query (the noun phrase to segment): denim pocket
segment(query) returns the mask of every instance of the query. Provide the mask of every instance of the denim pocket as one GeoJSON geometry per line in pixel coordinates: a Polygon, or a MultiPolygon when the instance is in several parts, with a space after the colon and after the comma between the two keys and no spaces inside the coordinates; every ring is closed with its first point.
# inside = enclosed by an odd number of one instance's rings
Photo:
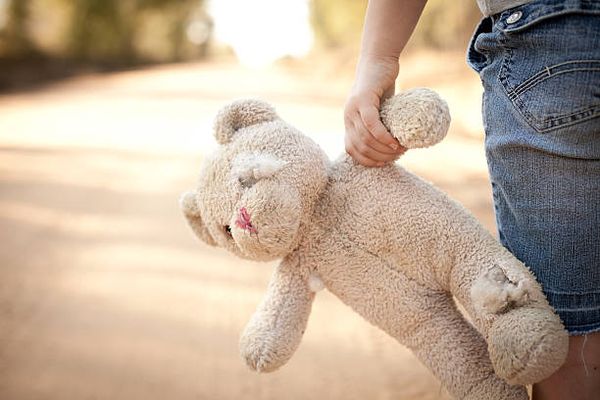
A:
{"type": "Polygon", "coordinates": [[[501,15],[497,24],[503,35],[500,39],[505,55],[498,77],[508,97],[527,123],[539,133],[544,133],[571,126],[600,116],[600,10],[564,9],[535,2],[528,5],[509,10],[501,15]]]}
{"type": "Polygon", "coordinates": [[[474,70],[480,74],[483,68],[489,64],[489,60],[481,46],[477,44],[483,40],[482,35],[488,34],[492,31],[493,23],[491,17],[486,17],[481,20],[475,30],[470,40],[467,52],[467,64],[474,70]]]}
{"type": "Polygon", "coordinates": [[[510,68],[506,68],[500,77],[510,99],[530,125],[537,131],[541,133],[568,126],[600,116],[600,60],[572,60],[553,65],[545,66],[540,70],[523,80],[510,73],[510,68]]]}

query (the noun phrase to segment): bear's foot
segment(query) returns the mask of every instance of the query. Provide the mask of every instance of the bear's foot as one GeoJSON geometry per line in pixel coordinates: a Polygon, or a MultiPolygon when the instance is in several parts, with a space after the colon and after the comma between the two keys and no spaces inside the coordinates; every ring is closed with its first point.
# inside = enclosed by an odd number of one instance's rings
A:
{"type": "Polygon", "coordinates": [[[497,374],[511,384],[530,384],[541,381],[549,376],[561,366],[565,360],[568,348],[568,334],[564,329],[557,315],[548,307],[527,307],[513,308],[497,318],[488,333],[488,351],[494,368],[497,374]]]}

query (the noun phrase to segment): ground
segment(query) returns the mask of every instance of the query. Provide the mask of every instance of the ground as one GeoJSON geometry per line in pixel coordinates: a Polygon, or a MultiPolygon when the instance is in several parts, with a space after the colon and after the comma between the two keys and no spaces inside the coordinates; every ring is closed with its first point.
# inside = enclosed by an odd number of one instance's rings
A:
{"type": "MultiPolygon", "coordinates": [[[[255,94],[273,103],[283,117],[316,139],[332,158],[343,151],[343,106],[352,74],[338,74],[324,67],[281,65],[263,70],[248,70],[229,63],[204,63],[156,67],[135,71],[77,77],[26,91],[0,95],[0,398],[14,400],[37,399],[205,399],[209,400],[246,399],[449,399],[447,393],[409,351],[361,319],[327,292],[319,292],[302,345],[287,366],[272,374],[259,375],[249,370],[238,355],[238,335],[264,292],[273,265],[241,261],[220,250],[207,247],[194,238],[177,208],[178,194],[194,186],[200,160],[214,145],[210,124],[217,109],[231,98],[255,94]]],[[[494,228],[489,184],[486,174],[480,113],[481,90],[477,76],[466,68],[461,55],[432,53],[410,57],[402,64],[400,86],[426,85],[439,91],[449,102],[453,120],[450,136],[435,148],[410,152],[399,162],[449,192],[474,213],[491,232],[494,228]]]]}

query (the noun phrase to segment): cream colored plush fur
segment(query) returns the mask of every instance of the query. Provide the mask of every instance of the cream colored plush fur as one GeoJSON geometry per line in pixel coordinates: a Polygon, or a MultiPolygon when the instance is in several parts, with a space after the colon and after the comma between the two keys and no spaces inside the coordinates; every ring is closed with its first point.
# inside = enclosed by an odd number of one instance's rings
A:
{"type": "MultiPolygon", "coordinates": [[[[243,332],[239,348],[248,365],[259,371],[273,371],[288,361],[301,341],[316,290],[325,287],[366,319],[409,347],[457,399],[527,399],[523,384],[542,380],[558,368],[566,356],[568,337],[557,315],[552,311],[531,273],[487,232],[468,211],[436,188],[394,163],[382,168],[365,168],[343,154],[332,164],[314,142],[278,117],[270,105],[253,99],[229,104],[217,116],[215,131],[221,147],[203,166],[197,190],[182,195],[181,206],[194,232],[206,243],[222,247],[243,258],[255,260],[283,259],[272,276],[266,295],[243,332]],[[473,326],[458,312],[454,299],[458,300],[470,316],[473,326]]],[[[428,89],[415,89],[395,96],[382,106],[382,121],[406,148],[430,146],[443,138],[450,122],[446,103],[428,89]]]]}

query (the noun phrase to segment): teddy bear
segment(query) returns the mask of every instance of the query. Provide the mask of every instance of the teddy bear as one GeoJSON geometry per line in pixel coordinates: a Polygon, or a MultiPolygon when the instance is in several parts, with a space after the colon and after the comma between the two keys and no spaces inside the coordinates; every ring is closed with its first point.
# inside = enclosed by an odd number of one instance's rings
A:
{"type": "MultiPolygon", "coordinates": [[[[454,398],[466,400],[497,399],[528,399],[524,385],[543,380],[560,367],[566,356],[569,338],[558,316],[549,305],[532,273],[497,241],[463,206],[429,183],[394,162],[380,168],[363,167],[344,153],[332,163],[315,142],[281,119],[268,103],[252,99],[235,101],[221,109],[215,120],[214,134],[220,146],[215,153],[204,161],[196,189],[183,194],[179,204],[194,233],[208,245],[221,247],[242,258],[263,261],[281,260],[271,278],[265,296],[240,337],[240,351],[247,364],[256,371],[270,372],[289,361],[303,337],[315,293],[324,287],[364,318],[408,347],[434,374],[454,398]]],[[[406,149],[432,146],[446,135],[450,120],[447,104],[432,89],[416,88],[393,96],[382,104],[380,112],[382,123],[406,149]]]]}

